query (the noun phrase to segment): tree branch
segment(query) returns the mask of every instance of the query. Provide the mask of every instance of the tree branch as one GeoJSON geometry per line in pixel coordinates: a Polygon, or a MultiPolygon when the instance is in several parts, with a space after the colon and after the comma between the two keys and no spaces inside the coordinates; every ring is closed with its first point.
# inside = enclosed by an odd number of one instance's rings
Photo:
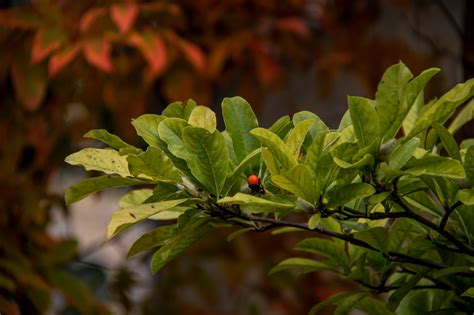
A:
{"type": "Polygon", "coordinates": [[[444,230],[450,215],[451,215],[454,210],[462,204],[460,201],[457,201],[455,204],[448,209],[446,211],[442,218],[440,223],[439,226],[440,229],[444,230]]]}
{"type": "MultiPolygon", "coordinates": [[[[400,262],[423,266],[435,269],[440,269],[449,268],[449,266],[420,258],[416,258],[402,253],[394,252],[383,253],[383,252],[375,248],[369,244],[361,240],[357,239],[351,234],[345,234],[327,230],[321,227],[317,227],[314,229],[309,228],[307,224],[303,223],[280,220],[250,215],[240,214],[240,218],[249,221],[267,223],[263,230],[266,230],[277,227],[292,227],[299,228],[304,230],[316,232],[323,235],[329,236],[346,241],[351,244],[365,248],[380,253],[388,260],[394,262],[400,262]]],[[[465,277],[474,278],[474,272],[468,271],[464,271],[456,274],[465,277]]]]}

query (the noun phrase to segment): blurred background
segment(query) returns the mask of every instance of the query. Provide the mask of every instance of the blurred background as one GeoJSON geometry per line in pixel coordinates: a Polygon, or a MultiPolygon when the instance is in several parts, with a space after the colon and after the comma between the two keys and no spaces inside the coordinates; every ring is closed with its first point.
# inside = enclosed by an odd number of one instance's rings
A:
{"type": "MultiPolygon", "coordinates": [[[[81,137],[92,128],[105,128],[137,146],[143,145],[130,124],[131,119],[145,113],[159,113],[170,102],[191,98],[218,111],[222,97],[240,95],[250,101],[263,127],[268,126],[280,116],[306,109],[315,112],[332,127],[336,127],[346,108],[346,95],[373,97],[380,77],[387,67],[401,60],[416,74],[426,68],[436,66],[444,70],[429,85],[427,96],[440,95],[454,84],[474,76],[474,0],[228,0],[136,1],[0,0],[0,314],[7,314],[272,314],[304,314],[312,305],[338,292],[350,290],[350,285],[337,280],[329,273],[315,273],[303,276],[295,272],[286,272],[269,277],[267,271],[281,260],[292,255],[291,248],[303,235],[280,235],[248,234],[229,243],[224,239],[231,230],[219,232],[208,238],[153,277],[148,268],[149,253],[126,260],[128,248],[141,234],[155,227],[153,222],[145,223],[102,246],[108,220],[124,190],[99,193],[67,208],[62,196],[68,186],[89,175],[83,170],[65,165],[64,156],[83,147],[97,144],[81,137]]],[[[467,126],[460,136],[469,134],[473,126],[467,126]]]]}

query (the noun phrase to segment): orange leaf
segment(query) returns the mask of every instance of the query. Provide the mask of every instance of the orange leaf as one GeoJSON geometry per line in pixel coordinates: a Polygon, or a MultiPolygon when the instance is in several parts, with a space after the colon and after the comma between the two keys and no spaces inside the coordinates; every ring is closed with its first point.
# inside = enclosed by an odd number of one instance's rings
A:
{"type": "Polygon", "coordinates": [[[104,8],[95,8],[88,10],[81,18],[81,19],[79,23],[79,28],[81,32],[85,32],[88,31],[92,24],[100,17],[104,15],[105,15],[106,11],[104,8]]]}
{"type": "Polygon", "coordinates": [[[307,26],[300,18],[294,17],[285,17],[287,18],[282,18],[277,20],[275,24],[277,28],[287,31],[291,32],[303,38],[307,38],[310,34],[309,30],[307,26]]]}
{"type": "Polygon", "coordinates": [[[111,7],[111,15],[112,19],[122,33],[126,32],[130,29],[134,22],[138,13],[138,8],[136,4],[117,4],[112,6],[111,7]]]}
{"type": "Polygon", "coordinates": [[[105,72],[111,72],[113,67],[110,58],[111,45],[110,42],[105,41],[102,39],[96,39],[88,41],[84,44],[84,54],[88,62],[92,65],[105,72]]]}
{"type": "Polygon", "coordinates": [[[47,72],[44,64],[31,64],[29,60],[29,55],[25,52],[16,55],[11,68],[11,75],[17,99],[22,103],[27,110],[34,111],[39,107],[45,95],[47,80],[47,72]]]}
{"type": "Polygon", "coordinates": [[[204,70],[205,66],[205,59],[203,53],[200,48],[196,45],[190,42],[183,39],[182,39],[178,41],[178,43],[180,48],[187,59],[195,68],[196,70],[200,71],[204,70]]]}
{"type": "Polygon", "coordinates": [[[50,77],[52,77],[56,75],[62,68],[72,61],[79,51],[80,47],[79,45],[75,45],[73,46],[67,47],[56,53],[50,58],[49,63],[49,73],[50,77]]]}
{"type": "Polygon", "coordinates": [[[148,79],[152,79],[161,74],[165,70],[167,62],[167,58],[166,47],[162,38],[158,35],[151,32],[145,32],[141,34],[135,33],[130,36],[129,41],[130,43],[139,49],[143,56],[147,61],[150,67],[148,71],[149,75],[148,79]]]}
{"type": "Polygon", "coordinates": [[[31,63],[38,63],[50,54],[55,50],[59,48],[64,37],[63,33],[57,29],[50,29],[46,30],[42,29],[37,31],[34,37],[31,55],[31,63]]]}

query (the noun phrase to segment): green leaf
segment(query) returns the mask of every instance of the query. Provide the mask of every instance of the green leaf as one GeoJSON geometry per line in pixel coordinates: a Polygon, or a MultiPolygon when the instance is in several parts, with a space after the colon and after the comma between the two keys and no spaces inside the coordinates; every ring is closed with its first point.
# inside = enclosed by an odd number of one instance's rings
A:
{"type": "Polygon", "coordinates": [[[340,167],[346,169],[360,169],[366,166],[371,166],[373,165],[375,161],[372,155],[370,154],[365,154],[361,159],[353,163],[349,163],[337,157],[334,157],[334,162],[340,167]]]}
{"type": "Polygon", "coordinates": [[[285,115],[278,119],[268,130],[274,133],[279,137],[283,140],[290,129],[291,129],[293,125],[288,115],[285,115]]]}
{"type": "Polygon", "coordinates": [[[357,294],[357,292],[350,291],[352,292],[345,292],[334,295],[320,303],[316,304],[308,313],[308,315],[314,315],[326,307],[332,304],[342,300],[355,294],[357,294]]]}
{"type": "Polygon", "coordinates": [[[69,187],[65,195],[65,200],[67,205],[68,205],[83,199],[84,198],[95,192],[101,191],[106,189],[118,187],[124,187],[128,186],[137,185],[152,184],[149,181],[127,178],[105,175],[103,176],[85,179],[69,187]]]}
{"type": "Polygon", "coordinates": [[[314,139],[312,143],[307,150],[307,153],[304,162],[307,166],[311,168],[312,172],[317,175],[318,168],[319,170],[318,164],[320,160],[323,153],[324,148],[324,144],[326,137],[327,133],[323,132],[317,135],[314,139]]]}
{"type": "MultiPolygon", "coordinates": [[[[238,193],[231,197],[226,197],[222,198],[217,202],[220,204],[226,204],[224,203],[249,206],[253,206],[260,207],[260,212],[271,212],[283,210],[288,209],[292,209],[296,206],[292,203],[282,202],[277,202],[255,196],[242,193],[238,193]]],[[[258,213],[255,210],[254,213],[258,213]]]]}
{"type": "Polygon", "coordinates": [[[310,170],[306,165],[302,164],[298,164],[290,170],[278,175],[272,175],[271,178],[272,182],[279,187],[288,191],[303,199],[309,201],[310,203],[314,203],[320,198],[317,194],[316,188],[312,174],[310,170]]]}
{"type": "Polygon", "coordinates": [[[383,227],[375,227],[364,231],[358,232],[353,235],[357,239],[364,241],[373,247],[383,252],[387,251],[390,240],[389,233],[387,229],[383,227]]]}
{"type": "Polygon", "coordinates": [[[474,99],[472,99],[457,115],[456,117],[451,123],[448,129],[449,133],[453,135],[454,134],[462,127],[467,123],[473,119],[474,119],[474,99]]]}
{"type": "MultiPolygon", "coordinates": [[[[222,112],[227,132],[231,138],[238,163],[242,162],[249,154],[259,148],[260,144],[258,140],[250,134],[250,131],[258,127],[258,121],[251,107],[247,101],[240,97],[233,97],[231,98],[225,98],[222,102],[222,112]]],[[[258,168],[258,161],[254,161],[250,167],[251,172],[256,172],[258,168]]]]}
{"type": "Polygon", "coordinates": [[[313,230],[314,229],[318,226],[321,220],[321,214],[322,213],[318,212],[314,214],[313,214],[308,221],[308,227],[313,230]]]}
{"type": "Polygon", "coordinates": [[[107,131],[103,129],[96,129],[88,132],[83,136],[86,138],[90,138],[98,140],[115,149],[120,150],[118,149],[129,148],[136,148],[124,142],[120,137],[119,137],[115,135],[111,134],[107,131]]]}
{"type": "Polygon", "coordinates": [[[130,191],[121,197],[119,201],[119,205],[120,209],[127,208],[133,206],[139,205],[145,203],[146,200],[153,196],[153,189],[145,188],[141,189],[135,189],[130,191]]]}
{"type": "Polygon", "coordinates": [[[385,301],[376,299],[369,295],[366,296],[366,297],[359,301],[356,308],[359,310],[366,312],[367,314],[374,315],[393,315],[394,313],[389,310],[386,306],[386,305],[385,301]]]}
{"type": "Polygon", "coordinates": [[[334,315],[346,315],[350,313],[358,304],[360,302],[366,297],[368,296],[368,293],[364,292],[360,293],[357,293],[348,297],[345,298],[337,304],[337,306],[334,312],[334,315]]]}
{"type": "Polygon", "coordinates": [[[167,145],[168,149],[172,155],[176,157],[184,160],[188,159],[191,155],[187,149],[183,139],[183,132],[185,127],[189,126],[185,120],[178,118],[167,118],[159,124],[158,129],[159,138],[161,138],[167,145]]]}
{"type": "Polygon", "coordinates": [[[301,122],[309,119],[313,121],[313,123],[310,129],[309,128],[309,133],[311,137],[315,137],[319,133],[328,131],[329,129],[325,123],[323,122],[319,116],[311,112],[307,111],[301,111],[294,114],[293,117],[292,121],[295,126],[301,122]]]}
{"type": "Polygon", "coordinates": [[[459,161],[448,158],[437,156],[430,156],[415,160],[411,161],[406,165],[407,169],[404,170],[404,173],[416,176],[426,175],[439,176],[451,178],[465,178],[465,173],[463,168],[459,161]]]}
{"type": "Polygon", "coordinates": [[[186,159],[188,165],[193,175],[208,191],[213,193],[218,199],[221,193],[226,179],[229,157],[225,140],[221,133],[217,131],[211,134],[205,129],[194,127],[185,127],[183,134],[183,139],[186,145],[187,151],[191,153],[186,159]]]}
{"type": "Polygon", "coordinates": [[[175,257],[204,237],[208,233],[212,230],[211,226],[207,224],[209,217],[200,217],[199,211],[194,210],[192,211],[188,211],[178,219],[176,227],[160,249],[153,254],[151,262],[151,269],[152,273],[156,273],[159,270],[175,257]]]}
{"type": "Polygon", "coordinates": [[[445,268],[443,269],[434,271],[432,275],[434,277],[433,278],[437,279],[443,277],[455,274],[466,271],[468,271],[472,268],[469,266],[457,266],[453,267],[445,268]]]}
{"type": "Polygon", "coordinates": [[[173,225],[163,225],[165,226],[160,226],[147,233],[143,234],[131,247],[128,252],[127,257],[131,257],[143,251],[147,250],[164,245],[165,241],[171,236],[172,230],[176,227],[173,225]]]}
{"type": "Polygon", "coordinates": [[[203,128],[207,130],[212,134],[216,129],[217,122],[216,121],[216,116],[214,112],[209,108],[205,106],[196,106],[191,113],[189,117],[188,122],[191,126],[203,128]]]}
{"type": "Polygon", "coordinates": [[[292,227],[284,227],[280,228],[277,228],[271,231],[272,236],[273,235],[276,235],[288,233],[299,232],[305,232],[306,230],[298,228],[292,227]]]}
{"type": "Polygon", "coordinates": [[[162,112],[163,116],[169,117],[180,118],[187,121],[188,120],[191,113],[196,106],[196,102],[194,100],[190,99],[189,99],[185,105],[181,102],[180,101],[174,102],[168,105],[162,112]]]}
{"type": "Polygon", "coordinates": [[[420,272],[419,272],[415,275],[411,276],[408,281],[390,295],[389,300],[388,308],[393,311],[396,309],[402,300],[412,289],[424,276],[429,270],[430,269],[426,269],[420,272]]]}
{"type": "Polygon", "coordinates": [[[116,151],[111,149],[107,149],[85,148],[66,157],[65,162],[72,165],[80,165],[89,171],[91,170],[100,171],[107,174],[117,174],[123,177],[127,177],[131,176],[128,167],[127,156],[122,156],[116,151]]]}
{"type": "Polygon", "coordinates": [[[227,238],[227,242],[230,242],[244,234],[250,231],[254,230],[255,229],[251,227],[249,228],[245,228],[239,229],[231,233],[227,238]]]}
{"type": "Polygon", "coordinates": [[[385,135],[385,140],[393,137],[393,136],[399,128],[402,120],[398,121],[398,117],[401,109],[401,104],[403,97],[403,92],[406,85],[413,75],[409,69],[401,62],[398,63],[391,66],[385,71],[378,86],[376,94],[376,109],[379,116],[381,132],[385,135]]]}
{"type": "Polygon", "coordinates": [[[271,175],[276,175],[280,173],[280,169],[273,155],[269,149],[264,147],[263,147],[261,151],[261,156],[264,163],[271,175]]]}
{"type": "Polygon", "coordinates": [[[277,135],[270,131],[266,129],[262,128],[256,128],[251,131],[251,134],[258,138],[262,143],[263,146],[268,147],[272,154],[273,158],[277,165],[280,171],[288,170],[297,165],[298,163],[295,157],[291,154],[289,149],[285,143],[277,135]]]}
{"type": "Polygon", "coordinates": [[[467,148],[464,158],[464,168],[466,175],[466,177],[473,186],[474,186],[474,146],[471,146],[467,148]]]}
{"type": "Polygon", "coordinates": [[[457,199],[466,205],[474,205],[474,190],[470,189],[462,189],[458,191],[456,195],[456,199],[457,199]]]}
{"type": "Polygon", "coordinates": [[[307,119],[295,125],[295,126],[289,133],[286,142],[288,148],[293,155],[297,158],[299,157],[301,147],[310,128],[313,124],[314,120],[310,119],[307,119]]]}
{"type": "Polygon", "coordinates": [[[169,159],[161,149],[149,146],[147,151],[138,155],[130,155],[127,157],[128,165],[131,174],[136,177],[158,181],[163,181],[173,183],[180,182],[180,174],[169,159]]]}
{"type": "Polygon", "coordinates": [[[298,268],[303,269],[303,273],[314,272],[312,271],[332,269],[333,268],[327,265],[323,262],[305,258],[300,258],[296,257],[294,258],[289,258],[284,260],[274,267],[269,271],[269,275],[271,275],[284,270],[298,268]]]}
{"type": "Polygon", "coordinates": [[[470,288],[463,293],[462,294],[461,296],[466,296],[472,298],[474,298],[474,287],[472,287],[470,288]]]}
{"type": "Polygon", "coordinates": [[[423,93],[423,90],[428,81],[436,74],[441,70],[437,68],[431,68],[424,71],[414,79],[407,83],[403,91],[403,98],[402,98],[399,106],[397,115],[395,119],[392,123],[384,127],[388,128],[386,129],[382,126],[382,130],[388,130],[385,134],[385,140],[389,139],[394,137],[398,131],[402,123],[412,108],[420,98],[423,93]]]}
{"type": "Polygon", "coordinates": [[[440,98],[422,113],[409,135],[407,135],[407,139],[416,135],[420,132],[431,126],[436,122],[442,124],[452,115],[457,107],[461,105],[467,100],[474,95],[474,79],[470,79],[464,83],[458,84],[440,98]]]}
{"type": "Polygon", "coordinates": [[[50,268],[44,270],[45,277],[49,280],[47,281],[57,288],[58,288],[62,295],[82,313],[90,313],[93,300],[89,288],[82,282],[71,274],[61,270],[50,268]]]}
{"type": "Polygon", "coordinates": [[[434,123],[433,126],[435,128],[436,132],[440,138],[445,149],[451,158],[456,159],[456,160],[461,161],[461,157],[460,153],[459,148],[455,139],[454,138],[445,127],[437,123],[434,123]]]}
{"type": "Polygon", "coordinates": [[[366,183],[352,183],[345,185],[341,186],[337,186],[329,192],[327,196],[328,200],[328,207],[333,208],[344,205],[348,203],[353,200],[373,195],[375,193],[375,189],[373,186],[366,183]]]}
{"type": "Polygon", "coordinates": [[[137,118],[132,120],[132,124],[136,130],[137,134],[143,138],[145,142],[151,146],[159,147],[158,139],[159,141],[158,128],[159,124],[166,118],[160,115],[150,114],[144,114],[137,118]]]}
{"type": "Polygon", "coordinates": [[[413,138],[408,141],[400,144],[391,154],[389,158],[389,168],[393,170],[399,170],[409,161],[419,144],[419,138],[413,138]]]}
{"type": "Polygon", "coordinates": [[[348,101],[349,109],[354,128],[354,131],[361,147],[366,147],[374,144],[380,142],[380,135],[378,115],[374,107],[369,103],[372,101],[361,97],[353,97],[349,96],[348,101]]]}
{"type": "Polygon", "coordinates": [[[244,175],[244,171],[247,167],[248,165],[254,163],[252,162],[256,161],[261,152],[261,148],[258,148],[245,157],[240,163],[227,178],[224,187],[223,191],[223,195],[226,196],[227,195],[234,184],[238,179],[244,175]]]}
{"type": "Polygon", "coordinates": [[[107,229],[106,240],[109,240],[116,235],[130,226],[142,221],[147,218],[162,211],[169,210],[188,201],[190,199],[179,199],[177,200],[171,200],[145,204],[140,205],[122,209],[117,211],[113,213],[108,225],[107,229]]]}
{"type": "Polygon", "coordinates": [[[307,238],[297,244],[294,249],[316,254],[329,258],[334,261],[340,266],[347,266],[348,261],[344,249],[344,243],[337,243],[331,240],[326,239],[314,238],[307,238]]]}
{"type": "Polygon", "coordinates": [[[422,107],[425,105],[424,100],[424,95],[423,91],[421,91],[413,104],[406,115],[402,122],[402,126],[403,134],[406,135],[412,130],[420,114],[422,107]]]}

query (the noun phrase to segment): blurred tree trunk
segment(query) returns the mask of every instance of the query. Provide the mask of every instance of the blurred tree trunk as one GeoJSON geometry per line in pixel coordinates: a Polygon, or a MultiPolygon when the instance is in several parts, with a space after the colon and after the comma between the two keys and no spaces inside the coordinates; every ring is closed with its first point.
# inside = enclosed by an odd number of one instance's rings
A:
{"type": "Polygon", "coordinates": [[[466,0],[465,2],[464,23],[462,41],[462,60],[464,72],[464,79],[466,80],[474,77],[474,31],[472,28],[472,21],[474,21],[474,1],[470,0],[466,0]]]}

